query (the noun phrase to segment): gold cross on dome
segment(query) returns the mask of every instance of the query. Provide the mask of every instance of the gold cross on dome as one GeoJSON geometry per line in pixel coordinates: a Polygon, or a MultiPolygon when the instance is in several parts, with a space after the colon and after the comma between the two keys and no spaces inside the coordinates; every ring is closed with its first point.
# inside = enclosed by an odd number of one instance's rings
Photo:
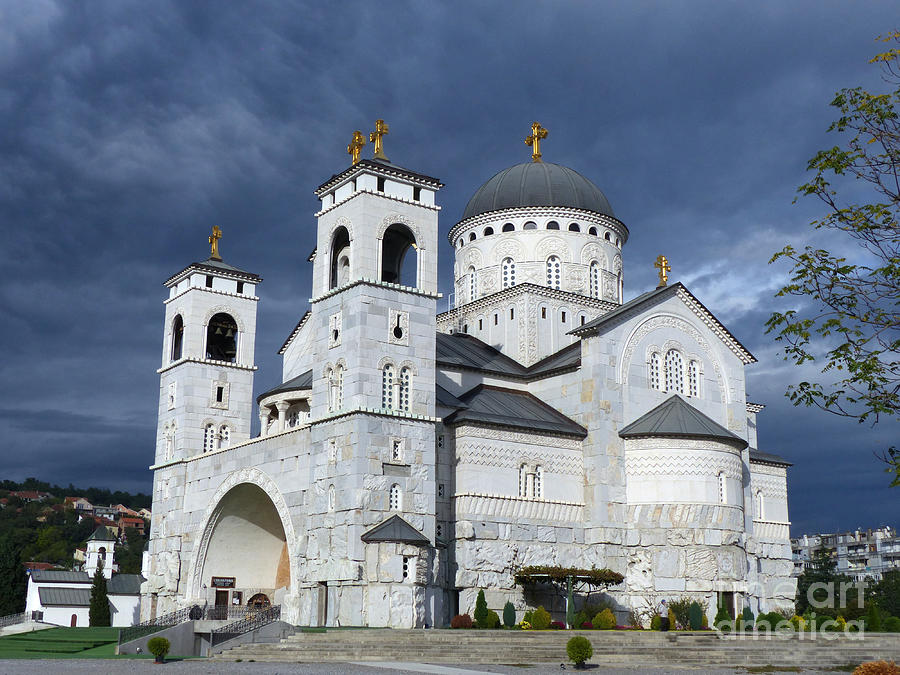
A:
{"type": "Polygon", "coordinates": [[[657,288],[661,288],[667,286],[668,274],[671,270],[671,268],[666,257],[659,254],[654,265],[659,271],[659,283],[657,288]]]}
{"type": "Polygon", "coordinates": [[[534,122],[532,125],[532,134],[525,139],[525,144],[531,146],[532,146],[532,156],[533,162],[541,162],[540,141],[544,139],[548,136],[548,130],[542,127],[539,122],[534,122]]]}
{"type": "Polygon", "coordinates": [[[360,151],[366,143],[365,137],[360,130],[354,132],[351,142],[347,148],[347,152],[352,156],[352,164],[358,163],[360,159],[360,151]]]}
{"type": "Polygon", "coordinates": [[[370,140],[374,145],[374,151],[373,158],[389,161],[383,151],[383,136],[389,134],[389,127],[383,119],[377,119],[375,127],[375,131],[370,133],[370,140]]]}
{"type": "Polygon", "coordinates": [[[218,242],[222,235],[221,230],[218,226],[213,226],[212,235],[208,237],[209,244],[211,245],[211,258],[215,260],[222,261],[219,253],[218,242]]]}

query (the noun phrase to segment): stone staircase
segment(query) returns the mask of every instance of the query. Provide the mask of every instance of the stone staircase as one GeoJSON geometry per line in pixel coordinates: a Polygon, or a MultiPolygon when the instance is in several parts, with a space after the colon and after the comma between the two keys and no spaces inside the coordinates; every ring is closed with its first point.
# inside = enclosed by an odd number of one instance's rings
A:
{"type": "Polygon", "coordinates": [[[395,661],[431,663],[478,664],[523,664],[568,662],[564,645],[574,635],[583,635],[591,641],[594,651],[591,663],[613,666],[679,667],[688,668],[782,665],[826,668],[882,659],[900,661],[900,634],[866,634],[861,640],[840,634],[818,635],[787,633],[763,637],[750,636],[734,638],[709,632],[689,633],[633,631],[513,631],[358,629],[338,629],[325,632],[298,632],[277,643],[242,645],[215,655],[213,660],[227,660],[322,663],[395,661]]]}

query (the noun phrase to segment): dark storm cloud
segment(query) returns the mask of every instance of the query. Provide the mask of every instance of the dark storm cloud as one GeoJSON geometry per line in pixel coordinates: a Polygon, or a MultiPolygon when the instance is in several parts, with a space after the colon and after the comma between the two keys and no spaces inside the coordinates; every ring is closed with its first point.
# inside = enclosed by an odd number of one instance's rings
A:
{"type": "MultiPolygon", "coordinates": [[[[0,470],[4,477],[38,476],[47,480],[148,490],[155,433],[165,278],[206,254],[207,231],[214,223],[223,228],[222,252],[227,261],[261,275],[256,391],[281,381],[277,350],[307,306],[316,204],[312,189],[348,163],[344,150],[353,129],[368,130],[378,116],[391,123],[386,152],[396,163],[443,179],[441,235],[456,222],[470,194],[496,171],[529,158],[523,139],[535,118],[550,129],[544,159],[572,166],[599,184],[632,234],[624,250],[627,297],[656,285],[652,259],[665,252],[674,271],[762,360],[747,371],[752,398],[769,404],[760,417],[761,445],[798,463],[791,475],[791,512],[804,529],[880,524],[879,513],[897,512],[870,451],[896,436],[896,425],[874,430],[791,407],[781,394],[797,374],[779,360],[762,328],[783,270],[767,267],[766,260],[787,242],[806,243],[817,204],[790,204],[809,156],[832,141],[823,133],[832,116],[826,104],[842,85],[880,86],[875,70],[865,64],[895,14],[879,3],[433,3],[55,2],[0,3],[0,270],[3,435],[7,448],[0,470]],[[821,509],[821,495],[841,491],[843,509],[821,509]]],[[[445,293],[451,286],[452,252],[444,247],[440,282],[445,293]]]]}

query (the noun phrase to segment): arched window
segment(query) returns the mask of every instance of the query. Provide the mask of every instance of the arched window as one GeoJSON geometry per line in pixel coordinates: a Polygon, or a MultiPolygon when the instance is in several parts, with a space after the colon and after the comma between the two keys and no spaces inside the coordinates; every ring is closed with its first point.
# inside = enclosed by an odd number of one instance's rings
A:
{"type": "Polygon", "coordinates": [[[382,238],[381,277],[381,281],[414,287],[418,286],[417,251],[417,245],[413,233],[404,225],[396,223],[387,228],[382,238]]]}
{"type": "Polygon", "coordinates": [[[181,315],[176,315],[173,321],[172,328],[172,338],[171,361],[175,361],[182,358],[184,325],[181,315]]]}
{"type": "Polygon", "coordinates": [[[650,388],[656,390],[661,389],[660,370],[660,355],[658,352],[654,352],[650,355],[649,368],[649,374],[650,388]]]}
{"type": "Polygon", "coordinates": [[[502,227],[502,232],[511,232],[515,230],[513,223],[505,223],[502,227]]]}
{"type": "Polygon", "coordinates": [[[165,431],[165,452],[164,457],[166,461],[171,460],[174,452],[174,439],[175,429],[173,424],[173,427],[167,427],[165,431]]]}
{"type": "Polygon", "coordinates": [[[389,509],[398,511],[402,509],[402,496],[399,484],[392,484],[389,491],[389,509]]]}
{"type": "Polygon", "coordinates": [[[552,288],[559,289],[561,286],[561,264],[559,256],[550,256],[546,262],[546,270],[547,286],[552,288]]]}
{"type": "Polygon", "coordinates": [[[332,236],[331,247],[329,289],[337,288],[349,282],[350,248],[350,240],[348,230],[342,226],[336,229],[332,236]]]}
{"type": "Polygon", "coordinates": [[[689,386],[688,395],[694,397],[699,397],[700,393],[700,375],[699,362],[695,360],[691,360],[689,364],[689,386]]]}
{"type": "Polygon", "coordinates": [[[393,410],[396,402],[394,387],[395,383],[395,368],[393,364],[387,363],[382,370],[382,408],[388,410],[393,410]]]}
{"type": "Polygon", "coordinates": [[[206,358],[212,360],[235,362],[237,351],[237,324],[231,316],[225,313],[218,313],[211,318],[207,327],[206,346],[206,358]]]}
{"type": "Polygon", "coordinates": [[[543,470],[542,466],[533,466],[526,464],[521,464],[519,468],[519,497],[526,498],[543,498],[543,470]]]}
{"type": "Polygon", "coordinates": [[[293,428],[297,427],[300,423],[300,414],[299,410],[294,410],[289,413],[287,423],[289,428],[293,428]]]}
{"type": "Polygon", "coordinates": [[[516,285],[515,268],[515,263],[511,257],[508,257],[502,260],[502,288],[508,288],[516,285]]]}
{"type": "Polygon", "coordinates": [[[539,499],[543,497],[543,470],[542,466],[537,466],[534,471],[533,490],[533,497],[539,499]]]}
{"type": "Polygon", "coordinates": [[[680,353],[676,349],[671,349],[666,353],[665,364],[665,390],[669,392],[684,394],[684,372],[683,359],[680,353]]]}
{"type": "Polygon", "coordinates": [[[230,443],[230,428],[226,425],[221,425],[219,432],[218,445],[219,449],[228,447],[230,443]]]}
{"type": "Polygon", "coordinates": [[[477,297],[478,288],[477,279],[477,273],[474,266],[470,266],[468,271],[469,279],[469,302],[474,301],[477,297]]]}
{"type": "Polygon", "coordinates": [[[338,364],[335,368],[334,372],[336,388],[335,405],[335,409],[339,410],[343,409],[343,391],[344,369],[342,365],[338,364]]]}
{"type": "Polygon", "coordinates": [[[718,488],[719,502],[723,504],[727,504],[727,486],[725,473],[720,471],[717,478],[718,482],[718,488]]]}
{"type": "Polygon", "coordinates": [[[623,275],[621,269],[617,274],[617,298],[619,303],[623,302],[624,287],[623,286],[623,275]]]}
{"type": "Polygon", "coordinates": [[[764,501],[763,494],[761,490],[757,490],[755,494],[756,508],[756,515],[757,519],[762,520],[764,519],[764,501]]]}
{"type": "Polygon", "coordinates": [[[601,283],[600,266],[597,261],[592,261],[590,264],[590,296],[596,298],[600,298],[601,294],[601,283]]]}
{"type": "Polygon", "coordinates": [[[576,232],[580,232],[580,227],[578,223],[569,223],[568,229],[569,231],[576,232]]]}
{"type": "Polygon", "coordinates": [[[335,486],[331,484],[328,489],[328,502],[327,507],[329,512],[334,512],[335,510],[336,501],[335,486]]]}
{"type": "Polygon", "coordinates": [[[475,241],[477,237],[475,232],[471,232],[469,235],[469,242],[471,242],[475,241]]]}
{"type": "Polygon", "coordinates": [[[528,469],[527,465],[523,464],[519,466],[518,487],[518,497],[525,497],[527,489],[527,475],[528,469]]]}
{"type": "Polygon", "coordinates": [[[463,238],[459,238],[457,242],[457,248],[461,248],[464,246],[464,242],[463,238]]]}
{"type": "Polygon", "coordinates": [[[529,221],[523,224],[523,230],[533,230],[537,229],[537,227],[536,223],[532,221],[529,221]]]}
{"type": "Polygon", "coordinates": [[[216,449],[216,437],[215,426],[211,423],[206,425],[204,432],[204,439],[203,452],[210,452],[216,449]]]}
{"type": "Polygon", "coordinates": [[[492,227],[489,226],[485,228],[483,232],[483,236],[490,236],[494,234],[494,231],[492,227]]]}
{"type": "Polygon", "coordinates": [[[604,235],[604,239],[611,242],[611,235],[609,231],[606,231],[604,235]]]}
{"type": "Polygon", "coordinates": [[[592,235],[597,236],[598,234],[597,228],[592,226],[591,226],[588,231],[589,234],[592,235]]]}
{"type": "Polygon", "coordinates": [[[398,398],[399,410],[405,412],[409,412],[410,408],[411,370],[409,367],[404,367],[400,369],[399,388],[399,394],[398,398]]]}
{"type": "Polygon", "coordinates": [[[546,225],[546,229],[551,230],[559,230],[560,228],[559,223],[556,221],[549,221],[546,225]]]}

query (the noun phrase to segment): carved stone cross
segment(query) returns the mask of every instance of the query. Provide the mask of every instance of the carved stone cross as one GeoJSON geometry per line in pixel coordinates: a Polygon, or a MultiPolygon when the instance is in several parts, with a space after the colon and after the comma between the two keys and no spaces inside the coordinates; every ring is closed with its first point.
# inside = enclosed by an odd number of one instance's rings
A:
{"type": "Polygon", "coordinates": [[[208,239],[211,246],[211,257],[212,259],[221,261],[218,245],[219,240],[222,236],[220,228],[217,226],[213,226],[212,235],[208,239]]]}
{"type": "Polygon", "coordinates": [[[532,125],[532,134],[525,139],[525,144],[532,147],[532,156],[533,162],[541,162],[540,141],[546,138],[548,134],[548,130],[542,127],[539,122],[534,122],[532,125]]]}
{"type": "Polygon", "coordinates": [[[370,133],[370,140],[374,145],[374,151],[373,158],[389,161],[383,151],[383,136],[389,134],[389,127],[383,119],[377,119],[375,127],[375,131],[370,133]]]}
{"type": "Polygon", "coordinates": [[[671,272],[671,268],[666,257],[660,254],[653,265],[659,270],[659,283],[657,288],[661,288],[667,286],[668,273],[671,272]]]}
{"type": "Polygon", "coordinates": [[[352,164],[358,163],[360,159],[360,151],[366,143],[365,137],[360,130],[354,132],[351,142],[347,148],[347,152],[352,156],[352,164]]]}

